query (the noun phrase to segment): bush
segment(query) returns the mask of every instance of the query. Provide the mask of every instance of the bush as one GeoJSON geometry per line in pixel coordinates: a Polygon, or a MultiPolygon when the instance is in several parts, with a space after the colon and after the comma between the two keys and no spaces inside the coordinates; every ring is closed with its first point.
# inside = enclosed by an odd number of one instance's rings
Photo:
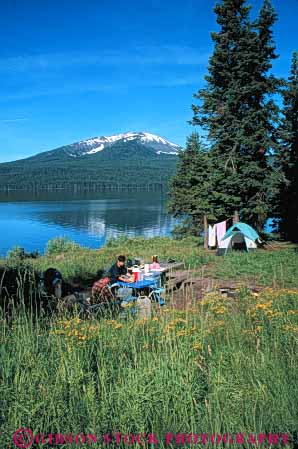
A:
{"type": "Polygon", "coordinates": [[[48,241],[46,248],[46,255],[54,255],[63,253],[67,252],[71,252],[77,250],[81,248],[80,245],[77,244],[67,237],[58,237],[48,241]]]}
{"type": "Polygon", "coordinates": [[[129,238],[128,236],[124,234],[117,237],[111,237],[108,239],[107,240],[105,245],[109,247],[116,247],[128,244],[130,239],[129,238]]]}
{"type": "Polygon", "coordinates": [[[30,253],[25,252],[24,248],[18,246],[14,246],[11,250],[8,251],[7,256],[8,261],[20,262],[26,259],[35,259],[39,257],[40,256],[38,252],[39,251],[29,252],[30,253]]]}
{"type": "Polygon", "coordinates": [[[24,248],[22,248],[18,246],[14,246],[11,250],[8,251],[7,255],[7,259],[13,260],[11,259],[21,260],[25,259],[25,252],[24,248]]]}
{"type": "Polygon", "coordinates": [[[192,223],[189,219],[185,219],[185,220],[181,222],[173,228],[172,233],[173,238],[179,240],[183,239],[190,236],[196,237],[200,237],[202,233],[202,231],[200,227],[200,225],[192,223]]]}

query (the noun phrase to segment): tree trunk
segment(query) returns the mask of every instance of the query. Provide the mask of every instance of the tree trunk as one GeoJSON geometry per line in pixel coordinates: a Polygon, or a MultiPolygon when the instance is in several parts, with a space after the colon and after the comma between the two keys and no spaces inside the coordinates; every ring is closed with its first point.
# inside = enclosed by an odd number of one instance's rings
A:
{"type": "Polygon", "coordinates": [[[234,213],[233,220],[233,224],[235,224],[239,222],[240,221],[239,219],[239,215],[238,210],[235,210],[234,213]]]}
{"type": "Polygon", "coordinates": [[[208,250],[208,224],[207,217],[208,216],[204,215],[204,249],[208,250]]]}

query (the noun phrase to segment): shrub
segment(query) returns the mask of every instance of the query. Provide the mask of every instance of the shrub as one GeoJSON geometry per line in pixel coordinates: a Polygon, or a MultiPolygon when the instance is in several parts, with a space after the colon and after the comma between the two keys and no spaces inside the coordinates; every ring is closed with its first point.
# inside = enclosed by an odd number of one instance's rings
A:
{"type": "Polygon", "coordinates": [[[106,242],[106,246],[111,247],[115,247],[124,245],[128,244],[130,239],[129,238],[128,236],[124,234],[117,237],[110,237],[106,242]]]}
{"type": "Polygon", "coordinates": [[[25,259],[26,256],[24,248],[18,246],[14,246],[11,250],[8,251],[7,255],[7,259],[14,260],[21,260],[25,259]]]}
{"type": "Polygon", "coordinates": [[[61,236],[48,241],[46,248],[46,255],[51,255],[60,254],[64,252],[71,252],[77,250],[81,248],[80,245],[77,244],[67,237],[65,237],[61,236]]]}

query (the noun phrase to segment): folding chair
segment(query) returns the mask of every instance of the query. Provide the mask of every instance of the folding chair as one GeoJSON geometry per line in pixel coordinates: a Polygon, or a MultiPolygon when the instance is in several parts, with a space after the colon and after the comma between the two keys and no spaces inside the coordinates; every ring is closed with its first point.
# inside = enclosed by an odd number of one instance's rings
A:
{"type": "MultiPolygon", "coordinates": [[[[109,285],[110,290],[114,296],[115,298],[115,303],[117,304],[124,309],[129,305],[137,300],[137,297],[132,294],[133,293],[133,289],[129,287],[121,287],[117,284],[119,283],[115,283],[111,285],[109,285]]],[[[135,307],[128,307],[129,313],[133,314],[137,311],[135,307]]]]}

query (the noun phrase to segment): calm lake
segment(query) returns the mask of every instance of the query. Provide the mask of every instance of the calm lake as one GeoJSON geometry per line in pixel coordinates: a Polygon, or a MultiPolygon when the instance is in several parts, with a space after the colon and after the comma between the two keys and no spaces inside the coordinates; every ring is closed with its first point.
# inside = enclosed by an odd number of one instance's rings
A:
{"type": "Polygon", "coordinates": [[[5,256],[8,250],[15,246],[23,247],[27,251],[37,250],[43,254],[48,240],[58,236],[67,236],[83,246],[98,248],[102,246],[108,238],[115,237],[125,234],[131,236],[142,235],[148,237],[169,235],[176,222],[166,211],[166,196],[159,193],[90,193],[74,195],[73,193],[60,191],[35,195],[31,193],[0,193],[0,256],[5,256]]]}
{"type": "MultiPolygon", "coordinates": [[[[0,257],[6,256],[8,250],[15,246],[20,246],[29,252],[34,251],[44,252],[48,240],[60,236],[66,236],[83,246],[98,248],[104,245],[107,239],[123,235],[134,236],[142,235],[146,237],[161,236],[169,236],[177,221],[167,213],[166,208],[167,197],[159,193],[88,193],[75,195],[70,192],[48,192],[36,195],[27,192],[6,194],[0,192],[0,257]]],[[[272,220],[268,220],[264,230],[270,232],[272,220]]]]}

